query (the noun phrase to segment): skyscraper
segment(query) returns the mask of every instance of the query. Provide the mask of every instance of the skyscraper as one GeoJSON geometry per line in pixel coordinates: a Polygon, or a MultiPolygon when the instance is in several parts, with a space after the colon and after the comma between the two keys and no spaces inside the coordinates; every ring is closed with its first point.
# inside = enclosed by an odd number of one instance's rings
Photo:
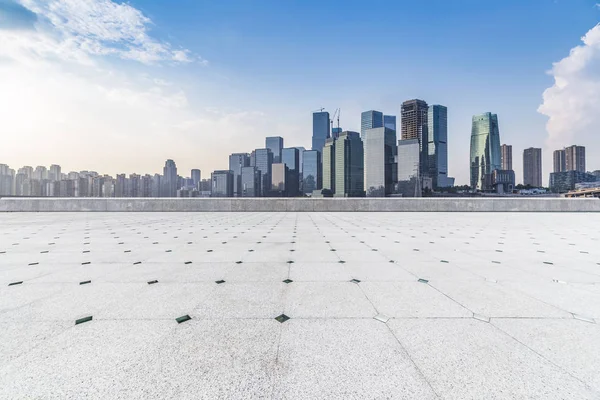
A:
{"type": "Polygon", "coordinates": [[[304,151],[303,158],[303,176],[302,189],[305,194],[310,194],[314,191],[322,188],[321,156],[321,152],[316,150],[312,150],[308,151],[304,151]]]}
{"type": "Polygon", "coordinates": [[[332,193],[335,193],[335,138],[330,138],[326,140],[326,142],[322,154],[322,175],[323,189],[327,189],[332,191],[332,193]]]}
{"type": "Polygon", "coordinates": [[[397,154],[396,139],[396,132],[388,128],[382,127],[379,128],[367,129],[362,136],[364,148],[364,183],[367,197],[383,197],[391,193],[393,188],[393,177],[395,174],[394,167],[395,169],[394,161],[397,154]]]}
{"type": "Polygon", "coordinates": [[[300,185],[300,151],[296,148],[284,148],[282,151],[282,162],[287,166],[288,170],[288,179],[286,183],[287,191],[289,196],[293,197],[299,195],[300,185]]]}
{"type": "Polygon", "coordinates": [[[48,176],[49,181],[60,181],[61,179],[61,166],[59,165],[50,165],[48,176]]]}
{"type": "Polygon", "coordinates": [[[248,167],[243,167],[241,176],[242,184],[242,188],[241,197],[260,197],[261,195],[260,188],[261,190],[261,173],[256,166],[250,166],[248,167]]]}
{"type": "Polygon", "coordinates": [[[278,136],[272,137],[267,137],[265,147],[271,150],[273,154],[273,163],[281,163],[281,154],[283,147],[283,142],[284,144],[283,138],[278,136]]]}
{"type": "Polygon", "coordinates": [[[233,174],[233,196],[237,197],[241,196],[242,186],[241,174],[242,168],[250,165],[250,155],[247,153],[234,153],[229,156],[229,170],[231,170],[233,174]]]}
{"type": "Polygon", "coordinates": [[[419,178],[419,157],[420,153],[418,140],[415,139],[398,140],[398,155],[397,170],[398,168],[397,177],[399,182],[404,181],[409,181],[414,178],[419,178]]]}
{"type": "Polygon", "coordinates": [[[561,150],[558,150],[554,151],[553,156],[553,172],[557,173],[566,171],[566,159],[565,161],[566,154],[565,149],[561,150]]]}
{"type": "Polygon", "coordinates": [[[363,143],[358,132],[346,131],[340,134],[334,145],[335,149],[335,162],[334,185],[335,189],[334,194],[338,197],[362,197],[365,195],[364,188],[364,152],[363,143]]]}
{"type": "Polygon", "coordinates": [[[196,190],[199,190],[199,184],[201,180],[201,173],[200,169],[192,169],[191,172],[191,178],[193,182],[193,184],[196,190]]]}
{"type": "Polygon", "coordinates": [[[174,161],[170,159],[165,162],[165,166],[163,169],[163,180],[162,178],[163,190],[162,197],[176,197],[178,176],[177,175],[177,169],[176,165],[174,161]]]}
{"type": "Polygon", "coordinates": [[[429,107],[427,116],[428,120],[427,132],[428,136],[428,156],[427,160],[428,174],[432,179],[433,188],[444,187],[448,187],[447,176],[448,157],[447,144],[447,107],[440,105],[433,105],[429,107]]]}
{"type": "Polygon", "coordinates": [[[542,187],[542,148],[529,148],[524,150],[523,155],[523,181],[524,185],[530,185],[534,187],[542,187]]]}
{"type": "Polygon", "coordinates": [[[321,152],[324,146],[325,142],[330,136],[330,116],[328,112],[320,112],[313,112],[313,125],[312,146],[312,150],[316,150],[321,152]]]}
{"type": "Polygon", "coordinates": [[[362,112],[361,117],[361,138],[365,134],[366,130],[370,129],[383,127],[384,125],[383,113],[375,110],[368,111],[362,112]]]}
{"type": "Polygon", "coordinates": [[[583,146],[572,145],[564,149],[565,153],[565,166],[567,171],[575,170],[581,172],[586,172],[585,147],[583,146]]]}
{"type": "Polygon", "coordinates": [[[429,157],[428,142],[429,142],[428,127],[428,105],[425,101],[417,99],[413,99],[404,102],[401,107],[401,140],[412,139],[418,139],[420,148],[420,154],[419,169],[422,176],[429,175],[428,161],[429,157]]]}
{"type": "Polygon", "coordinates": [[[501,145],[501,169],[504,170],[513,170],[512,165],[512,145],[508,145],[505,144],[501,145]]]}
{"type": "Polygon", "coordinates": [[[284,197],[287,196],[286,186],[288,173],[288,167],[283,163],[273,163],[272,167],[271,192],[272,196],[280,196],[284,197]]]}
{"type": "Polygon", "coordinates": [[[386,115],[384,115],[383,118],[383,126],[385,127],[393,130],[396,131],[396,116],[386,115]]]}
{"type": "Polygon", "coordinates": [[[499,133],[499,128],[497,115],[488,112],[483,114],[473,116],[472,121],[472,126],[470,152],[470,183],[472,188],[484,190],[486,175],[491,175],[494,170],[501,168],[500,140],[499,133]]]}
{"type": "Polygon", "coordinates": [[[212,188],[211,186],[211,197],[233,197],[233,175],[232,171],[228,170],[216,170],[211,175],[212,188]]]}
{"type": "Polygon", "coordinates": [[[271,187],[271,176],[273,160],[273,154],[270,149],[266,148],[261,149],[256,149],[254,152],[254,159],[255,165],[261,174],[261,196],[265,197],[269,196],[269,194],[271,187]]]}

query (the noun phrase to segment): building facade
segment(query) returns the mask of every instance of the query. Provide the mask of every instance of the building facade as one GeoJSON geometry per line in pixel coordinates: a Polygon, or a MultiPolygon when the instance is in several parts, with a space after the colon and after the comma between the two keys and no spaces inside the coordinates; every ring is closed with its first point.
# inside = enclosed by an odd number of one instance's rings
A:
{"type": "Polygon", "coordinates": [[[392,193],[395,173],[395,158],[397,154],[396,139],[396,132],[388,128],[382,127],[379,128],[367,129],[362,136],[364,149],[364,184],[367,197],[383,197],[392,193]]]}
{"type": "Polygon", "coordinates": [[[211,175],[211,197],[233,197],[233,175],[232,171],[228,170],[216,170],[211,175]]]}
{"type": "Polygon", "coordinates": [[[566,171],[566,162],[565,158],[566,154],[564,149],[562,150],[557,150],[553,152],[553,172],[557,173],[558,172],[562,172],[566,171]]]}
{"type": "Polygon", "coordinates": [[[271,176],[273,160],[273,154],[270,149],[266,148],[261,149],[257,149],[253,152],[254,154],[254,161],[255,165],[261,174],[261,187],[260,191],[262,196],[266,197],[269,196],[271,185],[271,176]]]}
{"type": "Polygon", "coordinates": [[[303,172],[302,189],[304,194],[311,194],[315,190],[322,189],[321,155],[321,151],[313,150],[308,151],[304,151],[303,158],[303,172]]]}
{"type": "Polygon", "coordinates": [[[383,113],[378,111],[373,110],[369,110],[361,113],[361,138],[365,134],[366,130],[375,128],[379,128],[384,126],[384,122],[383,113]]]}
{"type": "Polygon", "coordinates": [[[433,188],[444,187],[448,186],[448,155],[447,140],[448,136],[447,119],[447,107],[440,105],[433,105],[429,107],[427,115],[428,121],[427,127],[428,141],[428,150],[427,163],[428,171],[427,175],[432,178],[432,182],[433,188]]]}
{"type": "Polygon", "coordinates": [[[472,121],[472,125],[470,151],[470,184],[473,189],[484,190],[485,179],[485,175],[491,175],[493,170],[497,169],[501,169],[501,161],[499,127],[497,115],[488,112],[483,114],[473,116],[472,121]]]}
{"type": "Polygon", "coordinates": [[[335,161],[334,178],[334,195],[337,197],[364,197],[365,193],[364,188],[364,152],[363,143],[358,132],[344,131],[339,136],[334,145],[334,157],[335,161]]]}
{"type": "Polygon", "coordinates": [[[301,153],[298,148],[291,147],[293,148],[284,148],[282,151],[282,161],[288,169],[288,179],[286,183],[287,188],[288,196],[294,197],[299,195],[300,191],[301,168],[300,155],[301,153]]]}
{"type": "Polygon", "coordinates": [[[527,186],[528,185],[535,187],[542,187],[542,148],[529,148],[524,150],[523,155],[523,184],[527,186]]]}
{"type": "Polygon", "coordinates": [[[326,139],[330,138],[330,116],[328,112],[321,111],[313,113],[313,125],[312,146],[312,150],[315,150],[321,152],[325,144],[326,139]]]}
{"type": "Polygon", "coordinates": [[[273,154],[273,163],[281,163],[281,159],[283,146],[284,141],[282,137],[278,136],[272,137],[267,137],[265,141],[265,147],[271,150],[273,154]]]}
{"type": "Polygon", "coordinates": [[[501,145],[501,169],[504,170],[513,170],[512,163],[512,145],[508,145],[505,144],[501,145]]]}
{"type": "Polygon", "coordinates": [[[234,153],[229,156],[229,170],[231,170],[233,174],[234,188],[233,196],[237,197],[241,196],[242,187],[242,183],[241,176],[242,168],[250,166],[250,155],[247,153],[234,153]]]}
{"type": "Polygon", "coordinates": [[[161,196],[164,197],[176,197],[177,185],[178,178],[177,173],[177,168],[175,163],[172,159],[167,160],[163,169],[163,177],[162,181],[163,189],[161,196]]]}
{"type": "Polygon", "coordinates": [[[261,197],[261,172],[257,167],[253,166],[252,166],[242,168],[241,178],[242,186],[241,193],[241,197],[261,197]]]}
{"type": "Polygon", "coordinates": [[[597,176],[583,172],[572,170],[567,171],[550,173],[550,190],[555,193],[565,193],[576,188],[576,184],[580,183],[589,182],[600,182],[600,180],[597,176]]]}
{"type": "Polygon", "coordinates": [[[384,115],[383,118],[383,126],[387,128],[391,129],[395,131],[397,130],[396,120],[396,116],[388,115],[384,115]]]}
{"type": "Polygon", "coordinates": [[[287,180],[289,168],[283,163],[273,163],[272,168],[271,192],[271,196],[282,197],[287,197],[287,180]]]}
{"type": "Polygon", "coordinates": [[[335,193],[335,146],[336,140],[333,138],[328,138],[325,143],[322,154],[322,188],[329,190],[333,193],[335,193]]]}
{"type": "Polygon", "coordinates": [[[586,163],[585,146],[580,146],[574,145],[564,149],[565,155],[565,163],[566,171],[570,171],[572,170],[582,172],[586,172],[586,163]]]}

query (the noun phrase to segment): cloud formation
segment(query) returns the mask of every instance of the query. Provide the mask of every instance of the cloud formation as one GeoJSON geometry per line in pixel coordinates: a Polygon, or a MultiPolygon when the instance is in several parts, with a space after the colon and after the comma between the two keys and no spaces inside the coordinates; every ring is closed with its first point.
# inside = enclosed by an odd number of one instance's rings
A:
{"type": "Polygon", "coordinates": [[[0,0],[0,29],[32,29],[37,19],[37,15],[23,6],[11,0],[0,0]]]}
{"type": "MultiPolygon", "coordinates": [[[[582,38],[582,44],[573,48],[568,56],[558,62],[554,63],[550,73],[554,78],[554,85],[543,92],[543,102],[537,110],[549,118],[546,127],[548,137],[546,141],[549,150],[558,149],[572,144],[587,145],[597,142],[597,138],[600,131],[600,24],[587,32],[582,38]]],[[[590,150],[589,154],[593,154],[590,150]]]]}
{"type": "Polygon", "coordinates": [[[199,57],[193,56],[189,50],[181,48],[173,48],[170,44],[153,38],[148,31],[153,22],[137,9],[126,3],[116,3],[110,0],[21,0],[21,5],[9,0],[0,0],[7,5],[3,8],[9,10],[18,21],[27,21],[30,27],[36,21],[34,29],[27,33],[0,31],[0,51],[7,56],[23,60],[28,57],[46,58],[50,56],[65,60],[75,61],[90,65],[93,56],[113,56],[123,59],[137,61],[146,64],[155,64],[164,62],[185,63],[193,61],[206,62],[199,57]]]}

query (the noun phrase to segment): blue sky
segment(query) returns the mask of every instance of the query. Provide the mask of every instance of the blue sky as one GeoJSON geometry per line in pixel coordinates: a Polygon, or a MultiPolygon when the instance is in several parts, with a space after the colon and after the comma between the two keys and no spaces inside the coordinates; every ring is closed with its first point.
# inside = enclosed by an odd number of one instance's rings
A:
{"type": "MultiPolygon", "coordinates": [[[[555,74],[548,74],[554,63],[564,59],[599,22],[600,12],[594,0],[511,0],[498,2],[477,0],[381,1],[270,1],[134,0],[122,4],[138,22],[128,26],[132,19],[118,20],[124,35],[101,37],[106,32],[92,30],[111,21],[91,15],[93,8],[64,7],[51,11],[36,0],[24,0],[19,3],[39,16],[36,30],[53,37],[66,34],[101,40],[96,44],[113,48],[111,53],[83,48],[94,69],[62,59],[59,67],[53,66],[53,73],[79,77],[78,90],[85,90],[85,80],[104,88],[103,93],[132,95],[136,109],[127,114],[131,100],[118,107],[108,136],[125,146],[107,161],[80,148],[79,155],[63,154],[58,147],[52,160],[74,170],[93,169],[106,173],[157,172],[166,158],[174,158],[185,176],[190,168],[200,167],[205,177],[211,170],[226,168],[228,154],[264,146],[264,136],[283,135],[286,145],[310,145],[311,112],[323,106],[331,112],[341,107],[341,127],[359,131],[361,110],[375,109],[397,116],[402,101],[419,97],[431,104],[443,104],[449,108],[449,172],[461,184],[468,182],[468,159],[471,115],[488,111],[499,114],[501,141],[513,145],[514,170],[521,181],[522,149],[531,146],[544,148],[544,182],[551,167],[551,149],[574,143],[588,146],[588,169],[599,169],[600,140],[589,132],[600,131],[599,120],[583,123],[577,132],[560,133],[568,129],[559,127],[549,133],[546,126],[549,117],[538,112],[544,91],[553,87],[555,74]],[[134,40],[126,33],[141,25],[148,41],[165,47],[159,55],[136,59],[137,55],[154,49],[143,44],[134,56],[117,52],[134,40]],[[151,95],[164,95],[176,110],[150,127],[147,116],[154,115],[151,95]],[[54,17],[90,16],[90,24],[73,27],[54,17]],[[107,71],[120,78],[120,86],[99,76],[107,71]],[[147,143],[147,151],[136,154],[140,141],[147,143]],[[145,110],[137,100],[149,100],[145,110]],[[178,59],[177,51],[185,52],[185,60],[178,59]],[[126,156],[135,152],[137,159],[126,156]]],[[[19,143],[14,141],[9,155],[0,151],[0,161],[31,165],[46,162],[32,158],[30,152],[18,151],[19,143]]],[[[93,117],[95,107],[110,113],[115,105],[90,102],[89,110],[66,99],[81,115],[93,117]]],[[[18,79],[29,82],[22,65],[12,78],[13,87],[18,88],[18,79]]],[[[551,93],[549,112],[556,113],[558,95],[551,93]]],[[[590,58],[596,60],[599,53],[594,36],[590,58]]],[[[45,134],[32,128],[25,134],[34,139],[45,134]]],[[[74,133],[64,139],[85,146],[74,133]]],[[[82,131],[83,122],[68,129],[82,131]]],[[[572,103],[561,91],[561,101],[572,103]]],[[[67,0],[50,0],[59,5],[67,0]]]]}

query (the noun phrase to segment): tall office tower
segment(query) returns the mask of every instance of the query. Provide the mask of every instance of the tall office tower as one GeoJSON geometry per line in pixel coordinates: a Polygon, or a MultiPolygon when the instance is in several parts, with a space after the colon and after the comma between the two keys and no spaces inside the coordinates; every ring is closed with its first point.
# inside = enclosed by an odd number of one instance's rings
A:
{"type": "Polygon", "coordinates": [[[232,171],[228,170],[216,170],[211,175],[212,188],[211,186],[211,197],[233,197],[233,175],[232,171]]]}
{"type": "Polygon", "coordinates": [[[508,145],[505,144],[501,145],[501,169],[504,170],[513,170],[512,165],[512,145],[508,145]]]}
{"type": "Polygon", "coordinates": [[[447,177],[448,162],[447,139],[447,107],[440,105],[433,105],[429,107],[427,116],[428,120],[427,128],[428,140],[428,156],[427,160],[428,174],[432,181],[433,188],[444,187],[450,186],[447,177]]]}
{"type": "Polygon", "coordinates": [[[272,175],[271,186],[270,191],[272,196],[282,197],[286,197],[287,195],[286,185],[288,173],[288,167],[283,163],[273,163],[272,168],[272,175]]]}
{"type": "Polygon", "coordinates": [[[269,196],[271,185],[271,178],[273,159],[273,154],[270,149],[266,148],[261,149],[257,149],[254,151],[255,157],[255,165],[261,173],[261,180],[262,178],[260,193],[261,191],[261,196],[265,197],[269,196]]]}
{"type": "Polygon", "coordinates": [[[366,130],[376,128],[384,127],[384,120],[383,113],[378,111],[373,110],[369,110],[361,113],[361,138],[365,134],[366,130]]]}
{"type": "Polygon", "coordinates": [[[57,181],[61,180],[61,169],[60,165],[50,165],[49,171],[48,178],[51,181],[57,181]]]}
{"type": "Polygon", "coordinates": [[[393,130],[396,131],[396,116],[386,115],[384,115],[383,118],[383,126],[385,127],[393,130]]]}
{"type": "Polygon", "coordinates": [[[284,148],[282,151],[282,161],[288,168],[288,179],[286,183],[286,187],[288,194],[288,196],[293,197],[298,196],[300,188],[300,170],[301,166],[300,161],[300,151],[296,148],[284,148]]]}
{"type": "Polygon", "coordinates": [[[241,172],[243,167],[250,166],[250,155],[247,153],[234,153],[229,156],[229,170],[233,171],[234,188],[234,192],[233,196],[237,197],[241,196],[242,185],[241,176],[241,172]]]}
{"type": "Polygon", "coordinates": [[[260,187],[261,189],[261,173],[256,166],[249,166],[244,168],[243,166],[241,176],[242,186],[241,197],[261,197],[260,187]]]}
{"type": "Polygon", "coordinates": [[[367,129],[362,136],[364,148],[364,185],[367,197],[383,197],[392,193],[395,173],[395,158],[397,154],[396,139],[396,132],[388,128],[382,127],[379,128],[367,129]]]}
{"type": "Polygon", "coordinates": [[[329,190],[334,194],[336,190],[335,185],[335,138],[328,138],[325,143],[322,154],[322,184],[323,189],[329,190]]]}
{"type": "Polygon", "coordinates": [[[561,150],[557,150],[553,152],[553,172],[557,173],[566,171],[566,153],[565,149],[561,150]]]}
{"type": "Polygon", "coordinates": [[[565,153],[565,166],[567,171],[575,170],[581,172],[586,172],[585,148],[586,147],[582,146],[573,145],[564,149],[565,153]]]}
{"type": "Polygon", "coordinates": [[[267,137],[265,143],[266,141],[265,147],[271,150],[273,154],[273,163],[281,163],[281,154],[283,147],[284,142],[283,138],[278,136],[272,137],[267,137]]]}
{"type": "Polygon", "coordinates": [[[130,174],[129,177],[129,185],[128,196],[131,197],[144,197],[140,194],[142,194],[141,185],[141,176],[137,174],[130,174]]]}
{"type": "Polygon", "coordinates": [[[201,180],[201,170],[199,169],[192,169],[191,172],[191,179],[193,180],[193,184],[196,190],[199,190],[199,184],[201,180]]]}
{"type": "Polygon", "coordinates": [[[176,197],[178,176],[177,175],[177,169],[176,165],[174,161],[169,159],[165,162],[165,166],[163,169],[163,177],[162,181],[163,189],[161,196],[164,197],[176,197]]]}
{"type": "Polygon", "coordinates": [[[13,195],[13,190],[12,192],[14,178],[11,170],[8,165],[4,164],[0,164],[0,195],[13,195]]]}
{"type": "Polygon", "coordinates": [[[30,166],[24,166],[18,170],[18,173],[24,174],[27,178],[28,179],[32,179],[33,177],[33,168],[30,166]]]}
{"type": "Polygon", "coordinates": [[[321,152],[324,146],[325,142],[330,136],[330,116],[328,112],[313,112],[313,122],[312,149],[321,152]]]}
{"type": "Polygon", "coordinates": [[[483,114],[473,116],[472,121],[472,126],[470,150],[470,184],[473,189],[484,190],[486,175],[490,176],[495,169],[501,169],[501,160],[500,145],[499,128],[497,115],[488,112],[483,114]]]}
{"type": "Polygon", "coordinates": [[[335,143],[335,171],[334,175],[335,179],[335,197],[364,197],[364,152],[363,143],[358,132],[346,131],[341,133],[335,143]]]}
{"type": "Polygon", "coordinates": [[[304,193],[302,189],[303,177],[303,158],[304,152],[307,150],[303,147],[295,147],[299,152],[299,174],[298,178],[299,182],[299,194],[304,193]]]}
{"type": "Polygon", "coordinates": [[[152,176],[148,174],[146,174],[140,178],[140,197],[144,197],[147,198],[152,196],[152,176]]]}
{"type": "Polygon", "coordinates": [[[397,170],[398,168],[397,177],[399,182],[409,181],[414,178],[415,179],[419,179],[419,158],[420,152],[419,147],[419,143],[417,139],[398,140],[398,157],[397,170]]]}
{"type": "Polygon", "coordinates": [[[316,150],[312,150],[308,151],[304,151],[303,158],[303,174],[302,189],[304,194],[311,194],[315,190],[322,189],[322,177],[321,152],[316,150]]]}
{"type": "Polygon", "coordinates": [[[331,137],[335,139],[337,139],[342,132],[343,131],[341,127],[336,127],[331,129],[332,133],[331,137]]]}
{"type": "Polygon", "coordinates": [[[524,185],[530,185],[534,187],[542,187],[542,148],[529,148],[524,150],[523,155],[523,181],[524,185]]]}
{"type": "Polygon", "coordinates": [[[152,196],[153,198],[160,197],[162,192],[162,175],[158,174],[154,174],[152,178],[151,198],[152,196]]]}
{"type": "Polygon", "coordinates": [[[101,180],[102,184],[100,188],[99,198],[100,197],[115,197],[114,194],[114,182],[112,179],[108,178],[98,178],[101,180]]]}
{"type": "Polygon", "coordinates": [[[428,160],[429,156],[428,143],[429,139],[428,130],[428,105],[425,101],[417,99],[413,99],[404,102],[401,107],[401,140],[412,139],[418,139],[420,147],[420,154],[419,169],[422,176],[429,175],[428,160]]]}
{"type": "Polygon", "coordinates": [[[42,181],[40,180],[48,179],[48,171],[46,167],[44,166],[37,166],[33,174],[33,178],[42,181]]]}

